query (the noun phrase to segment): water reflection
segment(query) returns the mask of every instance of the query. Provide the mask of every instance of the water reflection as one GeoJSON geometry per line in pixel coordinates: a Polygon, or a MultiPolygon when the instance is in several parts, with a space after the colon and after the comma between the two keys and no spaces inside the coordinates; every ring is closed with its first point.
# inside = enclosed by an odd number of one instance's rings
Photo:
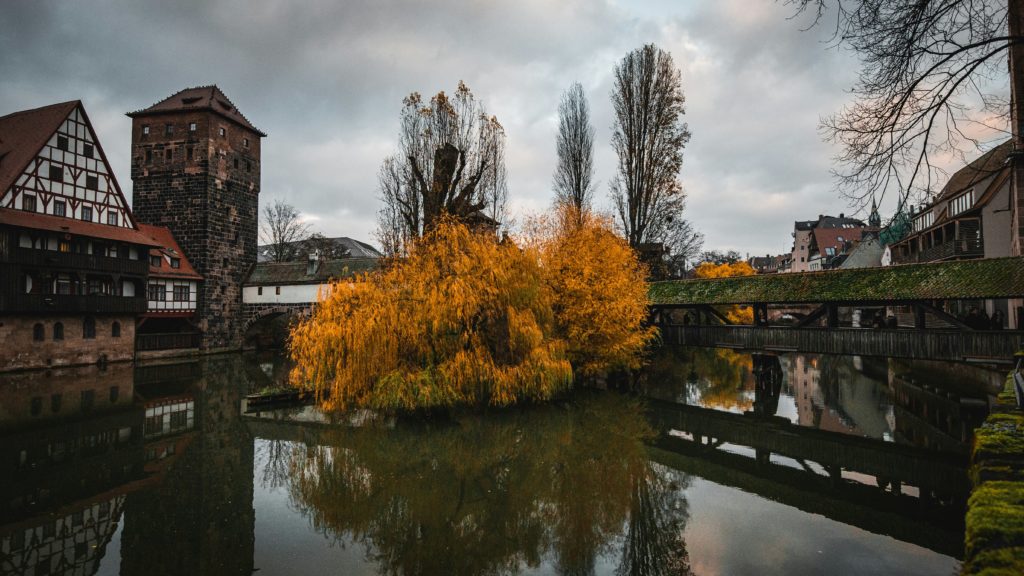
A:
{"type": "Polygon", "coordinates": [[[682,535],[687,509],[682,490],[688,482],[686,475],[649,463],[643,441],[652,434],[638,405],[614,396],[585,396],[572,404],[461,418],[446,424],[400,424],[392,428],[324,429],[316,445],[297,444],[289,460],[289,492],[294,503],[308,515],[317,529],[340,539],[360,542],[383,574],[475,574],[514,573],[525,567],[538,567],[549,554],[561,574],[592,574],[599,556],[618,555],[620,574],[686,573],[687,557],[682,535]]]}
{"type": "Polygon", "coordinates": [[[893,359],[792,353],[758,354],[725,349],[666,347],[656,353],[642,381],[643,392],[652,397],[694,406],[767,417],[776,416],[805,427],[948,451],[966,452],[973,429],[984,420],[1002,375],[982,368],[932,362],[906,362],[893,359]]]}

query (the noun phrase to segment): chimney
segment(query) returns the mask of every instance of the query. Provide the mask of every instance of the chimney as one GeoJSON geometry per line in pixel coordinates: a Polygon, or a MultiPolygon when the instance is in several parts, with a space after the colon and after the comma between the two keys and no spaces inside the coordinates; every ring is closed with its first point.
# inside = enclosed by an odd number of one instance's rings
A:
{"type": "Polygon", "coordinates": [[[319,250],[313,250],[309,252],[308,257],[306,275],[311,276],[315,275],[318,269],[319,265],[320,258],[319,254],[319,250]]]}

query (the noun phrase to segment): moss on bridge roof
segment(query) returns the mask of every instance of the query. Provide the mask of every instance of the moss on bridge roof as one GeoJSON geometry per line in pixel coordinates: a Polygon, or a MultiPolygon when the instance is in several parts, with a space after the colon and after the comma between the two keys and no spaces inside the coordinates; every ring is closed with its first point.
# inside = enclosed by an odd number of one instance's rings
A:
{"type": "Polygon", "coordinates": [[[649,287],[649,298],[653,306],[680,306],[704,304],[901,302],[899,301],[1004,298],[1024,296],[1024,257],[1011,257],[895,266],[878,268],[850,269],[803,273],[787,273],[713,279],[701,279],[655,282],[649,287]]]}

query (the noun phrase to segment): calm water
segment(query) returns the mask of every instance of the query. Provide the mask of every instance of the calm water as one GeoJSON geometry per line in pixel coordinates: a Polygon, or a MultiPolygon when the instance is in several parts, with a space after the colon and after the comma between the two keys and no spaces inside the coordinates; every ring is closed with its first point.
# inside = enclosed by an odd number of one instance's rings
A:
{"type": "Polygon", "coordinates": [[[117,366],[22,374],[0,379],[0,574],[358,574],[953,574],[961,551],[966,451],[972,428],[984,418],[999,375],[963,366],[810,355],[752,356],[727,350],[665,349],[635,384],[650,399],[641,401],[612,392],[581,392],[553,405],[462,416],[443,421],[377,421],[364,414],[330,418],[306,407],[254,413],[243,409],[243,397],[284,377],[285,368],[274,358],[223,356],[190,363],[139,367],[117,366]]]}

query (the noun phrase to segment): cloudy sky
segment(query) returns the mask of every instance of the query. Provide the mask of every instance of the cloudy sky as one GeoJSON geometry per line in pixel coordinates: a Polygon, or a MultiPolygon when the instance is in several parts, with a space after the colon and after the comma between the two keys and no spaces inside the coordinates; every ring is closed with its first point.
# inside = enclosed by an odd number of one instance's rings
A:
{"type": "Polygon", "coordinates": [[[217,83],[254,124],[269,134],[263,144],[262,204],[279,198],[296,206],[324,233],[372,241],[379,202],[375,175],[382,159],[395,148],[402,97],[414,90],[428,95],[465,81],[507,129],[511,208],[518,216],[543,210],[550,204],[558,101],[563,90],[574,81],[582,82],[594,112],[598,204],[607,207],[607,184],[614,170],[609,99],[613,66],[630,50],[651,42],[670,52],[682,73],[692,140],[685,151],[681,177],[688,196],[687,216],[706,236],[705,247],[761,254],[789,250],[792,221],[850,210],[835,194],[829,170],[835,150],[820,140],[818,120],[848,103],[858,64],[850,54],[827,47],[827,29],[806,30],[807,18],[792,20],[792,10],[773,0],[659,1],[617,0],[523,0],[402,2],[393,0],[285,2],[274,0],[199,2],[82,1],[70,2],[13,0],[0,7],[0,115],[70,99],[82,99],[126,194],[132,188],[129,175],[130,122],[124,113],[148,106],[185,87],[217,83]]]}

